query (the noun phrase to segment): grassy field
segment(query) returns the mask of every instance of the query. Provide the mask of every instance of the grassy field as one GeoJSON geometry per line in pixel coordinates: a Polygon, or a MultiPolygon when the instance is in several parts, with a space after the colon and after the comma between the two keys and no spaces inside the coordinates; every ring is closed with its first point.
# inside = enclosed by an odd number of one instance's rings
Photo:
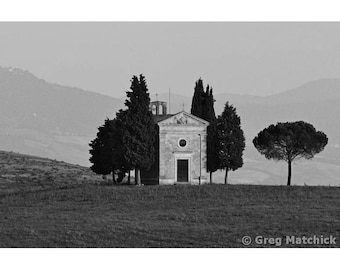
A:
{"type": "MultiPolygon", "coordinates": [[[[234,185],[176,186],[110,186],[86,168],[55,161],[29,157],[0,151],[1,186],[0,199],[0,247],[244,247],[240,239],[246,235],[253,237],[259,236],[285,239],[286,236],[327,237],[331,235],[337,238],[336,245],[287,245],[291,247],[339,247],[340,237],[340,189],[336,187],[302,187],[234,185]]],[[[272,247],[276,245],[259,245],[253,242],[249,247],[272,247]]],[[[281,247],[287,247],[283,239],[281,247]]]]}

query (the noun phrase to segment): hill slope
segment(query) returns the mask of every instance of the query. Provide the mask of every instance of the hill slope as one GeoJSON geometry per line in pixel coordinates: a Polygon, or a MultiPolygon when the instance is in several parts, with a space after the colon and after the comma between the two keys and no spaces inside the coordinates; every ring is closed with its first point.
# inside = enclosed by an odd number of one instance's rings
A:
{"type": "Polygon", "coordinates": [[[120,100],[79,89],[49,83],[36,77],[30,73],[19,69],[5,68],[0,68],[0,149],[45,157],[54,158],[77,164],[88,165],[88,142],[94,138],[97,131],[97,127],[103,123],[106,117],[112,118],[117,110],[124,106],[120,100]]]}
{"type": "Polygon", "coordinates": [[[70,164],[60,161],[9,152],[4,151],[0,151],[0,195],[30,192],[39,190],[67,188],[81,184],[90,183],[96,183],[103,180],[88,168],[77,165],[70,164]]]}

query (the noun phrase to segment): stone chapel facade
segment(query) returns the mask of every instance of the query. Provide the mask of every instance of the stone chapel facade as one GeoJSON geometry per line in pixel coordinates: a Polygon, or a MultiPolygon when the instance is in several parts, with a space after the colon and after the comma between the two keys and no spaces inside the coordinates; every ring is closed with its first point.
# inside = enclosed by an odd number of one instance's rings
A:
{"type": "Polygon", "coordinates": [[[203,184],[208,183],[207,170],[207,153],[206,149],[207,135],[207,129],[209,122],[183,111],[173,114],[167,114],[166,102],[156,101],[149,103],[152,110],[157,127],[156,150],[156,157],[154,163],[149,171],[141,171],[142,184],[158,184],[162,185],[171,184],[203,184]]]}

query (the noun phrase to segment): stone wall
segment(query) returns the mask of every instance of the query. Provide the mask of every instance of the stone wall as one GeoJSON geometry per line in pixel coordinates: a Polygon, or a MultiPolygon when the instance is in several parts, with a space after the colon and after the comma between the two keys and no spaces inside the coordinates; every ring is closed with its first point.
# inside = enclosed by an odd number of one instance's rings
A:
{"type": "Polygon", "coordinates": [[[159,134],[160,143],[159,154],[159,184],[175,184],[177,181],[177,159],[187,159],[189,162],[189,184],[199,184],[200,168],[201,166],[201,184],[208,183],[207,172],[206,145],[206,137],[207,135],[206,130],[207,126],[205,125],[179,124],[181,125],[160,125],[159,134]],[[183,148],[178,144],[181,139],[186,140],[186,144],[183,148]],[[201,156],[201,162],[199,161],[201,156]]]}

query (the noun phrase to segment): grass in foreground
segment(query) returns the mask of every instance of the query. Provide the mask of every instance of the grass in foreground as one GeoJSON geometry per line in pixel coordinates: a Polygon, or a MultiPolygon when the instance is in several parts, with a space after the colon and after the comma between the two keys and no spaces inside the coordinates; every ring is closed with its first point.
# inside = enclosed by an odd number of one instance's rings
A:
{"type": "MultiPolygon", "coordinates": [[[[253,237],[260,235],[264,237],[307,236],[335,236],[337,240],[335,247],[339,247],[340,237],[340,189],[333,187],[306,187],[221,185],[189,186],[146,186],[142,187],[126,186],[103,186],[92,184],[83,184],[71,187],[1,195],[0,200],[1,215],[0,220],[0,247],[7,247],[244,247],[240,240],[246,235],[253,237]]],[[[260,247],[253,243],[249,247],[260,247]]],[[[274,245],[262,245],[262,247],[271,247],[274,245]]],[[[281,247],[286,247],[285,242],[281,247]]],[[[318,245],[307,245],[311,247],[318,245]]]]}

